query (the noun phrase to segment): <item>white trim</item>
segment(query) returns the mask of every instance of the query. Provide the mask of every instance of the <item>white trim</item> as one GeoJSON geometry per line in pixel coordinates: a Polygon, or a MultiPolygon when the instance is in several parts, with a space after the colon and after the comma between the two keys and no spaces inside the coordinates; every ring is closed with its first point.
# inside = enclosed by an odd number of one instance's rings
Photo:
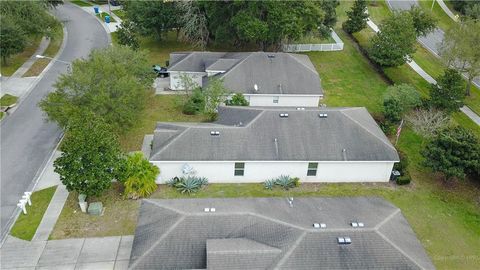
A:
{"type": "Polygon", "coordinates": [[[239,91],[234,91],[234,93],[241,93],[245,96],[271,96],[290,97],[323,97],[323,94],[283,94],[275,93],[267,94],[243,93],[239,91]]]}
{"type": "Polygon", "coordinates": [[[190,163],[198,162],[207,163],[307,163],[305,162],[312,163],[351,163],[386,163],[399,162],[399,160],[392,160],[388,161],[382,160],[376,161],[378,160],[354,161],[334,160],[324,161],[302,160],[291,161],[285,160],[220,160],[164,160],[150,160],[150,162],[155,163],[177,163],[181,162],[190,163]]]}

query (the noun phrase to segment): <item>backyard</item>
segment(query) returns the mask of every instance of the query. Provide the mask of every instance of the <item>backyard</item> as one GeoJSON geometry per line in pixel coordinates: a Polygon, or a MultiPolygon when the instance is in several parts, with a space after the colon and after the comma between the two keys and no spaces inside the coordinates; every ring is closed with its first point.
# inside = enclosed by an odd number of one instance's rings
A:
{"type": "MultiPolygon", "coordinates": [[[[390,183],[380,184],[303,184],[299,187],[286,191],[279,189],[271,191],[265,190],[261,184],[212,184],[192,195],[183,195],[172,188],[162,185],[150,198],[216,197],[321,196],[378,196],[386,199],[400,208],[438,269],[476,269],[480,260],[480,204],[480,185],[469,179],[446,184],[440,176],[423,167],[420,151],[425,143],[425,139],[415,133],[407,126],[402,131],[397,147],[408,156],[409,162],[408,170],[412,176],[412,183],[407,186],[399,186],[390,183]]],[[[376,69],[361,52],[356,42],[342,31],[340,26],[351,3],[343,2],[337,9],[339,21],[335,30],[345,43],[343,52],[310,52],[308,55],[320,74],[326,98],[322,101],[329,106],[365,106],[373,114],[381,114],[383,95],[390,81],[398,83],[411,83],[424,95],[428,95],[428,84],[406,65],[397,68],[384,70],[385,76],[376,69]]],[[[101,217],[88,216],[80,212],[75,193],[70,194],[66,205],[51,235],[52,239],[92,236],[123,235],[134,233],[139,202],[123,199],[121,186],[115,185],[111,190],[98,199],[105,204],[105,215],[101,217]]],[[[126,151],[139,150],[144,135],[153,133],[156,121],[203,121],[204,117],[183,115],[178,104],[179,96],[163,95],[149,98],[141,119],[131,130],[122,136],[121,141],[122,146],[126,151]]],[[[170,52],[193,49],[186,44],[175,41],[175,34],[171,33],[168,39],[160,42],[152,38],[141,38],[141,48],[149,50],[150,64],[164,64],[170,52]]],[[[455,113],[454,121],[472,130],[480,136],[480,128],[462,113],[455,113]]],[[[419,64],[425,61],[425,69],[442,70],[438,66],[429,67],[428,52],[419,48],[415,56],[419,64]]],[[[372,32],[368,29],[354,36],[360,44],[364,43],[372,32]]],[[[372,16],[384,14],[380,9],[385,5],[383,1],[375,1],[375,9],[369,11],[372,16]]]]}

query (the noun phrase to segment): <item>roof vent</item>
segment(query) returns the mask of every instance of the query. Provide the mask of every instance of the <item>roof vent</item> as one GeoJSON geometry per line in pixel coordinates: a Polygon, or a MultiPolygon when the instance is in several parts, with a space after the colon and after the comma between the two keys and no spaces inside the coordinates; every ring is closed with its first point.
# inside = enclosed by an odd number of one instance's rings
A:
{"type": "Polygon", "coordinates": [[[254,90],[257,91],[259,90],[257,89],[259,89],[257,84],[254,84],[254,90]]]}
{"type": "Polygon", "coordinates": [[[321,118],[327,118],[328,114],[327,116],[327,113],[320,113],[317,115],[321,118]]]}
{"type": "Polygon", "coordinates": [[[350,225],[354,228],[362,228],[364,227],[364,223],[360,222],[351,222],[350,225]]]}
{"type": "Polygon", "coordinates": [[[303,107],[297,107],[296,110],[300,110],[303,111],[306,109],[303,107]]]}
{"type": "Polygon", "coordinates": [[[219,136],[220,134],[220,132],[218,131],[211,131],[210,134],[212,136],[219,136]]]}
{"type": "Polygon", "coordinates": [[[287,113],[281,113],[278,115],[282,118],[288,118],[289,114],[287,113]]]}
{"type": "Polygon", "coordinates": [[[216,212],[216,209],[214,208],[210,208],[206,207],[208,208],[204,208],[204,212],[216,212]]]}
{"type": "Polygon", "coordinates": [[[325,223],[314,223],[313,226],[313,228],[318,229],[325,229],[327,227],[325,223]]]}
{"type": "Polygon", "coordinates": [[[276,55],[271,54],[266,56],[271,59],[276,57],[274,56],[276,55]]]}
{"type": "Polygon", "coordinates": [[[338,244],[343,245],[347,245],[352,243],[350,242],[352,242],[350,237],[337,237],[337,240],[338,244]]]}

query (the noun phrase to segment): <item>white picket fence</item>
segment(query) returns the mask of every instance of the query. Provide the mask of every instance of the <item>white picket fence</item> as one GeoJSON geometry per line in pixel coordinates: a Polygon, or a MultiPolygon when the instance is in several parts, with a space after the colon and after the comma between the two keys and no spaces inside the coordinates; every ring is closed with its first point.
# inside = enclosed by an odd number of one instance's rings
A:
{"type": "Polygon", "coordinates": [[[319,51],[339,51],[343,50],[344,44],[343,42],[337,34],[332,29],[331,33],[331,37],[335,40],[335,43],[315,44],[285,44],[283,47],[283,51],[286,52],[298,52],[319,51]]]}

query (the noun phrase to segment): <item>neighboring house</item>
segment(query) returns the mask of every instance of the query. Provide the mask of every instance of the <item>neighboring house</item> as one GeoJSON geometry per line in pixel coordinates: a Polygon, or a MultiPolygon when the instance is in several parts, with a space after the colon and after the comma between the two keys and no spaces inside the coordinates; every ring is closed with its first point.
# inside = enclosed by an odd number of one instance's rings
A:
{"type": "Polygon", "coordinates": [[[187,75],[197,85],[202,87],[206,85],[209,79],[216,78],[222,79],[226,88],[233,93],[243,93],[252,106],[293,106],[318,107],[320,100],[323,96],[319,75],[307,55],[284,53],[254,52],[184,52],[170,54],[170,65],[168,69],[170,76],[170,89],[175,90],[181,90],[185,88],[182,78],[187,75]]]}
{"type": "Polygon", "coordinates": [[[422,269],[435,269],[425,250],[399,209],[381,198],[372,197],[310,198],[293,198],[292,205],[284,198],[212,199],[143,200],[141,206],[130,257],[129,269],[208,269],[212,270],[275,269],[422,269]]]}
{"type": "Polygon", "coordinates": [[[171,178],[185,174],[194,174],[208,178],[211,183],[227,183],[260,182],[282,175],[298,177],[305,182],[388,182],[394,163],[400,161],[396,150],[365,108],[291,108],[219,107],[219,120],[213,123],[158,123],[153,137],[150,162],[158,166],[161,171],[158,182],[163,183],[171,178]]]}

